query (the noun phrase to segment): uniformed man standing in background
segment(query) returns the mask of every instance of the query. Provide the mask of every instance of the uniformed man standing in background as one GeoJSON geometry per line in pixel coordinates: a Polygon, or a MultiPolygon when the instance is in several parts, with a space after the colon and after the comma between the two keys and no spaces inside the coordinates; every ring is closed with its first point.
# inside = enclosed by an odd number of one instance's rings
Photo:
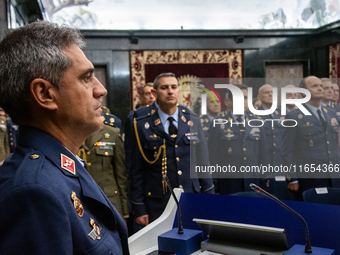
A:
{"type": "Polygon", "coordinates": [[[221,110],[221,105],[219,100],[215,94],[214,93],[214,98],[211,98],[208,94],[207,97],[207,114],[201,116],[201,124],[203,129],[205,133],[206,138],[208,138],[208,134],[209,128],[213,119],[218,116],[218,115],[221,110]]]}
{"type": "Polygon", "coordinates": [[[90,174],[124,219],[125,221],[129,217],[128,198],[128,189],[127,176],[125,168],[123,143],[119,128],[116,127],[112,124],[108,124],[104,119],[104,124],[102,128],[95,132],[89,137],[88,137],[77,154],[84,160],[87,165],[87,169],[90,174]]]}
{"type": "Polygon", "coordinates": [[[262,124],[248,109],[248,104],[247,95],[248,97],[247,85],[237,85],[237,87],[242,90],[244,97],[244,114],[235,116],[233,113],[233,96],[231,92],[227,92],[225,102],[229,109],[228,113],[223,112],[214,120],[216,125],[210,127],[208,139],[208,145],[211,165],[214,166],[218,165],[222,167],[227,166],[235,167],[236,172],[228,172],[221,174],[215,176],[214,181],[217,193],[222,194],[229,194],[247,191],[251,191],[249,184],[254,183],[260,186],[260,178],[257,178],[257,173],[241,173],[242,167],[253,166],[268,165],[268,159],[266,143],[266,139],[263,127],[250,127],[248,124],[249,120],[255,119],[258,126],[262,124]]]}
{"type": "MultiPolygon", "coordinates": [[[[268,156],[270,165],[274,167],[275,166],[282,166],[282,157],[281,153],[282,141],[282,137],[284,128],[281,123],[285,119],[285,115],[281,115],[281,107],[276,107],[275,111],[271,114],[267,115],[257,115],[265,122],[264,127],[267,145],[267,151],[265,152],[268,156]]],[[[283,172],[273,173],[268,176],[268,178],[261,180],[261,186],[267,191],[272,194],[281,199],[286,199],[295,200],[295,195],[289,191],[288,187],[292,187],[287,184],[291,181],[283,172]]],[[[270,84],[265,84],[259,88],[258,94],[258,98],[261,102],[261,106],[258,107],[258,110],[267,110],[272,107],[273,99],[273,88],[270,84]]],[[[290,93],[285,98],[297,98],[297,93],[290,93]]],[[[294,105],[287,105],[287,109],[294,108],[294,105]]],[[[292,85],[288,85],[285,87],[295,87],[292,85]]]]}
{"type": "Polygon", "coordinates": [[[170,193],[163,179],[164,174],[168,177],[171,185],[174,188],[178,187],[184,189],[184,192],[191,192],[214,193],[214,189],[212,180],[209,174],[204,173],[199,176],[195,171],[195,165],[204,166],[209,165],[207,147],[203,130],[200,124],[199,116],[192,112],[182,105],[177,105],[180,90],[175,75],[171,73],[164,73],[157,76],[154,82],[154,87],[153,92],[157,100],[158,108],[149,115],[145,115],[136,119],[136,127],[137,131],[134,135],[132,150],[133,159],[131,167],[131,199],[133,211],[137,223],[143,225],[147,225],[162,214],[170,197],[170,193]]]}
{"type": "Polygon", "coordinates": [[[334,176],[334,171],[330,172],[329,167],[333,167],[340,162],[338,140],[339,125],[337,119],[336,113],[330,108],[321,106],[320,102],[324,96],[323,86],[323,82],[315,76],[309,76],[301,80],[300,87],[309,90],[311,97],[309,101],[303,105],[312,115],[306,115],[299,109],[294,110],[286,115],[286,119],[291,119],[296,121],[286,122],[286,126],[291,125],[291,127],[284,128],[282,150],[283,161],[284,165],[289,166],[296,167],[298,180],[296,187],[299,191],[300,197],[305,190],[318,187],[340,187],[338,176],[334,176]],[[312,167],[320,170],[308,171],[303,170],[308,169],[312,167]],[[312,176],[308,174],[312,172],[312,176]]]}

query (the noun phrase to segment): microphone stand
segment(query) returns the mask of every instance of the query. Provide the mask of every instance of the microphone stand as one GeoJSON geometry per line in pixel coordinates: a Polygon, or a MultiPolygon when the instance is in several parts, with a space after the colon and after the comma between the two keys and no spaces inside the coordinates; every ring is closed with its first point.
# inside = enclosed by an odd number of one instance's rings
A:
{"type": "Polygon", "coordinates": [[[178,234],[182,234],[184,233],[183,228],[181,212],[178,200],[177,199],[170,184],[168,177],[165,175],[162,176],[164,181],[166,182],[169,189],[177,205],[178,219],[178,234]]]}
{"type": "Polygon", "coordinates": [[[305,232],[305,253],[312,253],[312,251],[309,233],[309,229],[307,224],[304,218],[298,213],[291,208],[276,197],[273,195],[269,193],[253,183],[252,183],[249,185],[251,189],[252,189],[258,193],[260,193],[270,198],[276,202],[284,208],[295,215],[295,216],[301,220],[304,226],[305,232]]]}

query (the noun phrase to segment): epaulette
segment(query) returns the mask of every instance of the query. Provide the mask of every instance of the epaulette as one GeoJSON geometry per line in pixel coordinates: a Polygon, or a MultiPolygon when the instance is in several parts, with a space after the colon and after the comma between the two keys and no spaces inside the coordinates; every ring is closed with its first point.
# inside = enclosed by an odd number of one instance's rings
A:
{"type": "Polygon", "coordinates": [[[107,113],[103,113],[105,114],[102,114],[103,123],[107,125],[113,126],[116,127],[117,117],[115,115],[107,113]]]}
{"type": "Polygon", "coordinates": [[[148,115],[154,114],[156,110],[156,107],[153,105],[145,105],[147,106],[142,106],[137,109],[136,110],[134,116],[139,117],[139,116],[148,115]]]}
{"type": "Polygon", "coordinates": [[[178,107],[179,110],[184,114],[188,114],[192,116],[195,116],[200,117],[195,113],[191,111],[191,110],[184,106],[179,104],[178,107]]]}
{"type": "Polygon", "coordinates": [[[37,176],[35,175],[39,173],[41,169],[45,159],[45,155],[43,154],[38,151],[31,151],[33,152],[28,153],[22,161],[17,169],[17,173],[14,180],[13,181],[13,185],[19,185],[26,184],[35,183],[37,176]],[[23,172],[27,172],[27,169],[30,169],[30,174],[28,175],[23,173],[23,172]]]}
{"type": "Polygon", "coordinates": [[[135,117],[137,121],[144,119],[151,116],[147,115],[142,115],[140,116],[134,116],[134,119],[135,117]]]}

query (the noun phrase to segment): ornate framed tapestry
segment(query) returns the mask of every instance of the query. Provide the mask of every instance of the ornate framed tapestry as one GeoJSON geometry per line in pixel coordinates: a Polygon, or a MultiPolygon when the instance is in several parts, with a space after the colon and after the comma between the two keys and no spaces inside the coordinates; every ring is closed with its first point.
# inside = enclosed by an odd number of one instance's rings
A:
{"type": "Polygon", "coordinates": [[[167,72],[171,72],[175,74],[179,83],[181,91],[179,103],[191,109],[193,107],[192,103],[200,96],[190,94],[190,86],[192,82],[200,82],[201,78],[229,78],[229,83],[242,83],[243,63],[243,54],[242,50],[183,50],[144,51],[140,50],[138,51],[130,51],[131,94],[132,110],[139,101],[139,90],[148,82],[153,82],[156,76],[161,73],[167,72]]]}
{"type": "Polygon", "coordinates": [[[340,76],[340,44],[335,44],[337,45],[333,45],[329,46],[329,77],[332,78],[339,78],[340,76]]]}

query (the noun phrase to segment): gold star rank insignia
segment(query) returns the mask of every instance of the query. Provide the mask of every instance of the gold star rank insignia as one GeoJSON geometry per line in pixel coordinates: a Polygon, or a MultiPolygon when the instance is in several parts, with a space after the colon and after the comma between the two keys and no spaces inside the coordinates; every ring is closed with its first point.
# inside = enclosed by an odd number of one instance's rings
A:
{"type": "Polygon", "coordinates": [[[205,122],[208,123],[209,121],[209,119],[207,118],[205,118],[205,122]]]}
{"type": "Polygon", "coordinates": [[[110,138],[110,134],[109,133],[105,133],[104,136],[106,139],[110,138]]]}

